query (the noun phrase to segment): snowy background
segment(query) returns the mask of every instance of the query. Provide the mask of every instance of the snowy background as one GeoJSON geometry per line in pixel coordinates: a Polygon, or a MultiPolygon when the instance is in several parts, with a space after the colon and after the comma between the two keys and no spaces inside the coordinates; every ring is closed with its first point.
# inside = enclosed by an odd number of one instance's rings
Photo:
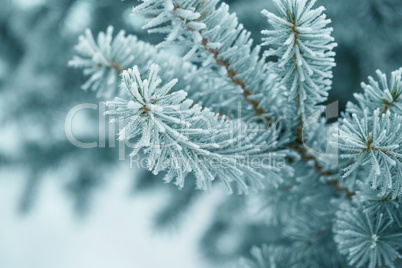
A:
{"type": "MultiPolygon", "coordinates": [[[[140,28],[144,18],[130,16],[130,8],[138,1],[98,0],[2,0],[0,6],[0,268],[53,268],[122,267],[139,268],[172,267],[182,268],[215,267],[233,267],[239,256],[247,255],[251,247],[276,238],[267,229],[255,211],[251,213],[243,197],[228,196],[220,186],[208,194],[198,193],[189,179],[186,187],[181,192],[173,185],[165,185],[162,180],[142,171],[130,169],[127,161],[118,161],[117,150],[104,148],[78,149],[67,141],[64,132],[65,116],[71,108],[80,103],[99,103],[92,92],[84,92],[79,88],[85,79],[81,72],[67,67],[67,63],[72,57],[79,36],[87,27],[98,33],[110,25],[136,35],[141,39],[154,43],[161,39],[157,36],[149,36],[140,28]]],[[[328,16],[333,20],[334,35],[338,44],[333,88],[329,101],[340,100],[341,110],[362,82],[378,68],[388,73],[402,65],[402,27],[402,3],[398,0],[371,1],[331,0],[319,0],[318,3],[326,7],[328,16]]],[[[261,43],[260,31],[268,25],[259,13],[263,8],[273,10],[272,0],[227,0],[232,10],[236,12],[240,20],[251,32],[256,43],[261,43]]],[[[79,140],[90,141],[98,139],[98,111],[79,114],[74,120],[73,130],[79,140]]]]}
{"type": "MultiPolygon", "coordinates": [[[[15,170],[8,170],[0,173],[0,268],[30,268],[34,267],[49,268],[95,267],[100,268],[116,267],[123,268],[149,268],[162,267],[193,268],[212,267],[205,263],[198,248],[198,242],[210,219],[212,210],[220,196],[225,193],[217,191],[205,196],[195,204],[191,211],[182,222],[180,228],[173,228],[168,232],[160,232],[152,227],[153,215],[159,206],[163,205],[167,197],[165,191],[156,191],[151,194],[143,194],[139,193],[135,196],[129,195],[127,191],[130,187],[131,182],[124,178],[124,174],[116,174],[108,186],[98,192],[90,213],[85,219],[79,219],[72,213],[71,205],[60,190],[61,185],[51,178],[45,178],[35,205],[35,209],[28,215],[21,215],[16,208],[22,189],[24,174],[15,170]]],[[[119,170],[126,169],[123,164],[119,170]]]]}

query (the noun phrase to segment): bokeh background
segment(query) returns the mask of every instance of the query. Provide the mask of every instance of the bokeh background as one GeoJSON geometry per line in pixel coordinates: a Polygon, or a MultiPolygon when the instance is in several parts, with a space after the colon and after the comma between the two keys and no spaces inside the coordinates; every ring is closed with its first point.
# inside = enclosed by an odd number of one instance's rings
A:
{"type": "MultiPolygon", "coordinates": [[[[156,44],[162,37],[148,34],[140,28],[144,18],[130,16],[130,9],[138,1],[98,0],[2,0],[0,6],[0,268],[109,267],[153,268],[158,267],[233,267],[239,256],[246,256],[252,245],[275,240],[275,230],[266,229],[258,204],[252,199],[239,196],[229,196],[219,186],[208,194],[195,191],[191,178],[180,192],[174,185],[164,184],[160,178],[145,171],[129,167],[128,161],[118,161],[118,153],[116,148],[79,149],[65,138],[64,127],[65,116],[71,108],[81,103],[98,103],[94,93],[79,90],[84,78],[81,72],[67,67],[67,62],[73,56],[78,37],[88,27],[96,34],[110,25],[136,35],[142,39],[156,44]]],[[[338,43],[333,88],[329,101],[338,100],[342,111],[347,100],[353,100],[352,94],[360,89],[360,84],[378,68],[388,73],[402,66],[402,0],[317,0],[318,4],[326,6],[326,14],[333,20],[334,36],[338,43]]],[[[232,11],[236,12],[241,22],[251,31],[256,44],[261,40],[260,31],[268,26],[260,13],[263,8],[274,10],[271,0],[226,0],[232,11]]],[[[81,141],[98,141],[98,111],[88,110],[75,115],[73,127],[74,135],[81,141]]]]}

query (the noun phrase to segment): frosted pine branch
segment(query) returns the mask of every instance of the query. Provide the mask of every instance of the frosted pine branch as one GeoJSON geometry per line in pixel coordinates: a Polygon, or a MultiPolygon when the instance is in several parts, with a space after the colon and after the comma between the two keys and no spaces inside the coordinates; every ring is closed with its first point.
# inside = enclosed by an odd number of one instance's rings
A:
{"type": "Polygon", "coordinates": [[[223,72],[234,89],[241,89],[243,98],[251,107],[255,114],[265,121],[264,117],[268,117],[280,113],[277,108],[278,104],[273,100],[280,101],[282,93],[278,85],[276,75],[268,70],[263,58],[259,58],[260,47],[256,46],[253,50],[249,32],[243,29],[242,25],[238,23],[236,15],[229,13],[229,9],[226,4],[216,7],[219,0],[205,1],[201,0],[153,1],[144,0],[143,3],[133,9],[133,13],[140,13],[150,16],[148,23],[143,27],[152,32],[170,33],[164,42],[158,46],[177,45],[182,48],[186,60],[201,63],[202,67],[210,70],[211,75],[216,75],[218,69],[218,73],[223,72]]]}
{"type": "Polygon", "coordinates": [[[204,106],[211,107],[215,112],[223,113],[229,116],[238,114],[237,105],[229,105],[230,103],[235,104],[241,95],[241,90],[235,92],[232,86],[228,85],[222,77],[218,76],[211,76],[209,71],[201,69],[199,71],[195,65],[178,57],[177,55],[164,51],[157,50],[153,45],[139,40],[136,36],[130,35],[126,35],[124,31],[120,31],[115,37],[112,36],[113,32],[113,27],[109,26],[106,32],[100,32],[97,37],[98,43],[96,43],[90,30],[86,30],[85,35],[79,36],[79,44],[75,47],[78,55],[69,61],[69,65],[74,67],[83,69],[84,74],[90,77],[82,87],[84,90],[90,88],[97,92],[98,97],[110,98],[114,94],[118,94],[118,88],[120,81],[119,75],[125,70],[137,65],[141,72],[148,70],[151,64],[155,63],[161,66],[165,71],[160,73],[162,80],[171,80],[178,77],[178,87],[186,91],[191,99],[204,106]],[[116,54],[124,51],[124,58],[116,54]]]}
{"type": "Polygon", "coordinates": [[[331,87],[332,69],[335,65],[334,58],[335,54],[332,50],[337,44],[333,42],[334,38],[331,36],[332,28],[326,27],[330,22],[323,13],[324,8],[320,7],[316,9],[312,8],[316,1],[298,0],[275,0],[274,2],[280,14],[280,17],[266,10],[262,10],[262,14],[267,17],[269,23],[273,29],[261,32],[267,36],[262,44],[271,48],[265,52],[265,56],[274,56],[279,57],[274,69],[279,75],[283,83],[289,92],[288,98],[297,110],[297,114],[303,121],[317,111],[317,105],[323,102],[327,99],[327,92],[331,87]]]}
{"type": "Polygon", "coordinates": [[[136,41],[136,37],[132,36],[125,36],[125,31],[120,31],[117,36],[113,39],[113,27],[109,26],[106,33],[100,32],[96,42],[90,30],[86,30],[84,35],[79,37],[79,43],[75,48],[79,55],[74,57],[68,64],[71,66],[84,69],[84,74],[90,77],[82,87],[84,90],[91,89],[97,92],[97,96],[110,97],[116,93],[117,84],[119,83],[119,74],[124,70],[133,65],[136,58],[133,54],[135,51],[131,45],[132,43],[136,41]]]}
{"type": "Polygon", "coordinates": [[[124,126],[120,131],[119,140],[128,140],[141,136],[134,146],[132,155],[136,155],[143,147],[148,154],[148,168],[155,173],[164,170],[169,170],[164,181],[169,182],[174,179],[179,187],[183,187],[185,178],[188,173],[193,172],[197,178],[197,188],[207,191],[217,175],[231,191],[230,182],[235,181],[240,192],[248,192],[250,187],[253,190],[263,188],[265,184],[277,184],[281,179],[274,173],[279,170],[273,166],[264,167],[261,161],[256,167],[252,165],[256,159],[285,157],[284,152],[273,152],[277,145],[277,133],[273,126],[259,135],[247,133],[248,129],[242,129],[242,124],[233,122],[195,104],[191,100],[187,99],[184,91],[173,91],[172,88],[178,80],[173,80],[164,86],[160,85],[161,81],[158,76],[159,66],[152,65],[147,79],[142,79],[137,67],[123,72],[122,77],[122,87],[129,99],[117,98],[113,101],[107,102],[109,109],[108,114],[117,116],[124,121],[124,126]],[[269,180],[263,174],[271,174],[269,180]]]}
{"type": "Polygon", "coordinates": [[[377,213],[363,212],[358,208],[345,204],[337,214],[337,219],[335,229],[335,240],[338,244],[339,249],[341,253],[346,255],[350,264],[356,267],[367,267],[372,268],[385,265],[389,267],[395,267],[393,261],[402,256],[398,251],[401,247],[402,243],[402,234],[397,232],[398,229],[393,221],[389,219],[386,215],[377,213]]]}
{"type": "Polygon", "coordinates": [[[390,194],[394,198],[402,195],[402,148],[402,135],[401,137],[402,118],[397,115],[391,115],[389,111],[381,116],[378,108],[371,116],[365,109],[364,113],[364,118],[359,119],[356,114],[352,114],[350,119],[344,117],[339,135],[339,148],[345,152],[341,157],[353,159],[354,163],[345,168],[345,173],[342,177],[346,178],[361,165],[369,165],[370,169],[370,174],[366,180],[367,184],[371,185],[375,189],[379,189],[383,195],[390,194]]]}
{"type": "Polygon", "coordinates": [[[402,115],[402,69],[400,69],[392,72],[391,77],[389,83],[386,75],[379,70],[375,71],[378,77],[378,81],[376,81],[371,75],[368,79],[370,84],[362,83],[361,85],[364,91],[363,94],[359,93],[355,93],[354,96],[358,102],[358,106],[350,102],[349,102],[347,106],[348,112],[357,114],[361,117],[363,115],[362,110],[371,110],[380,109],[380,113],[384,113],[388,111],[401,115],[402,115]]]}

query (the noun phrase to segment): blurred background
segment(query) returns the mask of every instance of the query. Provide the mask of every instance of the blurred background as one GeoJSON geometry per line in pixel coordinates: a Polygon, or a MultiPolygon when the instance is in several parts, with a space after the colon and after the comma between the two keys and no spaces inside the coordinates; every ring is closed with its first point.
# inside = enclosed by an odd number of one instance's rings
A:
{"type": "MultiPolygon", "coordinates": [[[[98,0],[2,0],[0,10],[0,268],[42,267],[133,267],[137,268],[160,267],[233,267],[239,256],[247,255],[252,245],[275,240],[275,230],[266,228],[258,206],[253,199],[240,196],[228,196],[222,187],[218,187],[208,194],[195,191],[193,180],[188,179],[185,187],[180,192],[175,185],[164,184],[160,178],[145,171],[130,167],[128,161],[118,161],[118,153],[116,148],[101,148],[81,149],[74,146],[67,140],[64,131],[64,121],[69,110],[80,103],[99,103],[93,92],[85,92],[79,89],[85,79],[80,71],[67,67],[67,62],[73,56],[78,37],[88,27],[96,34],[110,25],[136,35],[141,39],[154,43],[162,38],[140,30],[143,18],[130,16],[130,9],[138,1],[98,0]]],[[[402,0],[318,0],[318,5],[325,5],[327,16],[333,20],[334,35],[338,43],[333,88],[329,101],[339,100],[341,111],[355,91],[360,91],[360,84],[378,68],[388,73],[402,66],[402,0]]],[[[232,11],[237,13],[239,19],[252,34],[257,45],[261,39],[260,31],[268,26],[259,12],[263,9],[275,10],[271,0],[226,0],[232,11]]],[[[85,110],[74,116],[73,129],[75,137],[81,141],[97,141],[99,137],[98,129],[99,115],[98,110],[85,110]]]]}

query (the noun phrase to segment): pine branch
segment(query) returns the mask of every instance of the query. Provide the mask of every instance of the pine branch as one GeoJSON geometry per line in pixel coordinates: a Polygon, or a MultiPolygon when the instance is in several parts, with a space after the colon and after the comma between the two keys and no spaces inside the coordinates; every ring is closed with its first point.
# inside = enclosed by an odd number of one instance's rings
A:
{"type": "Polygon", "coordinates": [[[402,258],[402,256],[398,251],[402,244],[402,233],[392,233],[394,222],[385,215],[381,214],[371,213],[367,211],[363,211],[362,208],[352,206],[351,204],[342,204],[340,209],[337,213],[337,219],[335,225],[335,240],[338,244],[341,254],[347,255],[350,264],[359,267],[368,267],[373,268],[385,265],[393,268],[393,261],[402,258]]]}
{"type": "Polygon", "coordinates": [[[378,82],[373,77],[369,76],[369,84],[361,83],[361,86],[364,91],[363,93],[355,93],[354,96],[357,101],[357,105],[349,101],[347,105],[347,113],[356,114],[361,117],[364,116],[364,110],[374,110],[379,109],[380,115],[389,111],[396,114],[402,115],[402,68],[391,73],[391,78],[389,83],[386,75],[379,70],[375,71],[378,77],[378,82]]]}
{"type": "MultiPolygon", "coordinates": [[[[324,170],[319,161],[315,156],[309,155],[304,145],[305,141],[303,136],[304,122],[316,108],[316,104],[326,100],[326,93],[330,88],[332,74],[331,69],[334,65],[334,54],[332,50],[336,45],[330,35],[332,28],[324,28],[331,20],[325,20],[325,15],[321,15],[323,8],[311,9],[315,1],[282,1],[276,0],[275,4],[283,17],[281,18],[265,10],[262,13],[268,18],[268,22],[274,27],[274,30],[267,30],[262,33],[269,36],[265,40],[264,45],[277,45],[279,48],[265,52],[266,56],[276,55],[279,59],[275,69],[279,72],[282,81],[290,92],[289,101],[293,103],[292,99],[296,99],[297,114],[296,139],[288,146],[298,152],[304,162],[314,161],[313,167],[317,173],[323,176],[337,175],[337,171],[328,171],[324,170]]],[[[345,192],[349,200],[353,194],[345,188],[340,187],[336,181],[332,180],[328,183],[340,192],[345,192]]]]}
{"type": "Polygon", "coordinates": [[[162,80],[171,80],[177,78],[179,79],[177,86],[187,92],[190,98],[206,107],[211,107],[219,113],[225,114],[229,117],[237,113],[236,106],[226,105],[234,99],[237,99],[237,92],[233,97],[233,88],[228,86],[222,77],[211,75],[202,70],[198,70],[195,65],[177,56],[165,51],[157,50],[153,45],[139,40],[134,35],[126,35],[124,31],[120,31],[113,39],[113,27],[109,26],[106,32],[100,32],[97,37],[96,42],[91,32],[87,29],[84,35],[80,36],[78,45],[75,47],[77,54],[68,64],[73,67],[83,69],[84,74],[90,77],[82,87],[84,90],[90,88],[97,92],[98,97],[102,96],[108,98],[114,93],[118,93],[118,88],[120,81],[120,74],[124,71],[136,64],[141,72],[148,70],[152,63],[162,66],[165,71],[160,73],[162,80]],[[128,53],[124,58],[117,54],[121,51],[128,53]],[[219,87],[219,92],[213,87],[219,87]]]}
{"type": "MultiPolygon", "coordinates": [[[[262,116],[267,113],[261,106],[259,102],[252,97],[253,90],[249,90],[244,80],[237,78],[238,73],[232,65],[230,61],[221,56],[221,51],[217,48],[213,48],[209,44],[217,44],[216,40],[211,40],[203,35],[204,31],[212,30],[198,24],[196,24],[199,29],[191,26],[195,20],[199,23],[207,19],[207,17],[216,12],[212,7],[216,4],[211,4],[207,7],[205,6],[205,2],[203,2],[197,6],[198,1],[184,1],[183,6],[173,1],[171,9],[167,8],[171,14],[164,14],[165,10],[161,11],[160,15],[155,18],[150,20],[148,24],[144,28],[149,28],[159,24],[168,20],[178,19],[180,24],[184,25],[184,29],[191,33],[199,36],[196,41],[200,43],[204,51],[208,52],[213,58],[217,66],[220,66],[225,68],[227,76],[234,85],[240,86],[243,90],[242,94],[247,103],[251,105],[255,114],[267,125],[273,119],[262,116]],[[174,18],[167,18],[173,13],[174,18]]],[[[298,136],[296,140],[298,141],[296,148],[304,161],[314,160],[316,169],[319,174],[329,176],[329,172],[324,172],[320,166],[318,161],[315,157],[307,155],[307,152],[303,145],[302,138],[302,118],[300,114],[299,119],[298,136]]],[[[157,10],[158,1],[153,1],[147,4],[145,0],[143,4],[134,9],[134,12],[140,12],[152,10],[157,10]]],[[[297,46],[299,33],[296,29],[296,21],[291,28],[291,32],[295,36],[293,46],[297,46]]],[[[175,38],[170,36],[166,39],[172,40],[175,38]]],[[[338,188],[341,192],[345,192],[347,190],[338,188]]],[[[226,9],[226,5],[222,5],[221,9],[226,9]]],[[[298,105],[300,108],[302,105],[299,100],[298,105]]],[[[297,94],[297,97],[300,101],[300,94],[297,94]]],[[[332,62],[328,66],[333,67],[332,62]]],[[[350,196],[353,195],[349,193],[346,195],[350,196]]],[[[158,29],[152,31],[158,32],[158,29]]],[[[296,57],[296,51],[293,56],[296,57]]],[[[320,80],[317,84],[322,83],[320,80]]],[[[328,49],[332,49],[330,45],[328,49]]],[[[297,64],[295,68],[296,70],[298,65],[297,64]]],[[[329,56],[333,54],[326,54],[329,56]]]]}
{"type": "Polygon", "coordinates": [[[90,89],[97,91],[97,96],[111,97],[117,90],[117,85],[120,81],[119,76],[122,71],[126,70],[134,65],[134,60],[138,58],[135,55],[135,51],[131,45],[132,43],[136,42],[136,37],[132,36],[125,36],[125,31],[120,31],[117,36],[113,39],[113,27],[110,26],[105,33],[101,32],[99,34],[96,43],[90,30],[86,30],[84,35],[79,37],[79,42],[75,47],[79,55],[70,60],[68,65],[77,68],[84,68],[84,74],[90,76],[86,83],[81,87],[85,90],[90,89]]]}
{"type": "Polygon", "coordinates": [[[337,44],[332,41],[335,39],[331,36],[332,28],[326,27],[331,21],[322,13],[325,8],[321,7],[314,9],[312,8],[316,1],[298,0],[274,0],[281,17],[263,9],[262,13],[268,20],[274,30],[265,30],[261,32],[267,36],[264,40],[263,45],[270,46],[271,49],[265,52],[265,56],[277,56],[279,59],[274,68],[278,73],[283,83],[289,92],[288,100],[297,107],[297,130],[298,138],[301,139],[300,133],[303,127],[303,122],[317,111],[317,105],[323,102],[327,99],[328,91],[331,87],[332,69],[335,65],[334,60],[335,53],[332,50],[337,44]],[[274,46],[278,47],[275,49],[272,48],[274,46]]]}
{"type": "MultiPolygon", "coordinates": [[[[208,190],[215,177],[220,177],[231,193],[232,190],[230,183],[233,181],[237,182],[239,192],[247,192],[263,188],[267,183],[277,185],[282,179],[274,173],[280,169],[274,166],[267,166],[261,159],[268,158],[275,159],[279,157],[284,157],[286,152],[277,150],[277,136],[276,129],[272,126],[261,135],[245,133],[241,123],[237,124],[219,116],[187,99],[185,92],[172,90],[173,86],[177,83],[177,79],[173,80],[164,86],[160,86],[161,81],[158,75],[159,66],[152,65],[147,79],[142,79],[137,67],[123,72],[121,86],[127,93],[129,100],[118,98],[106,103],[109,108],[108,114],[116,116],[126,125],[120,130],[119,140],[129,140],[141,135],[139,141],[134,145],[134,149],[131,155],[136,155],[141,149],[146,148],[145,152],[149,152],[148,162],[148,168],[156,174],[163,170],[169,170],[164,181],[169,182],[176,177],[176,183],[182,189],[187,174],[192,172],[197,176],[197,189],[208,190]],[[271,177],[269,181],[264,179],[267,174],[271,177]]],[[[259,128],[256,124],[253,128],[259,128]]]]}
{"type": "Polygon", "coordinates": [[[370,168],[370,174],[365,180],[372,188],[380,190],[381,195],[391,194],[395,198],[402,194],[402,153],[401,149],[402,145],[402,136],[398,135],[402,126],[402,117],[395,114],[391,115],[389,111],[387,113],[380,115],[380,110],[376,109],[373,114],[368,114],[367,110],[364,111],[364,118],[359,119],[356,114],[352,114],[352,118],[344,117],[338,137],[339,141],[337,144],[345,153],[341,155],[344,158],[354,159],[354,163],[346,168],[343,177],[346,178],[360,166],[369,164],[370,168]]]}
{"type": "Polygon", "coordinates": [[[239,86],[243,89],[242,95],[247,103],[251,106],[256,115],[269,127],[270,118],[265,117],[261,116],[268,113],[264,109],[260,107],[260,103],[256,100],[251,98],[252,90],[248,90],[246,87],[246,84],[244,80],[237,78],[238,74],[235,69],[231,65],[231,63],[227,60],[221,59],[220,55],[220,51],[217,49],[209,48],[209,44],[213,42],[207,38],[203,37],[203,30],[196,30],[189,26],[190,20],[184,18],[179,15],[175,12],[177,9],[181,9],[180,5],[174,2],[173,14],[177,16],[186,26],[187,30],[191,32],[196,32],[202,37],[201,42],[203,49],[212,55],[217,65],[225,68],[227,76],[234,85],[239,86]]]}
{"type": "Polygon", "coordinates": [[[266,97],[274,90],[278,91],[275,74],[269,73],[264,58],[259,58],[259,47],[251,49],[252,41],[249,37],[250,33],[243,29],[242,25],[238,23],[235,15],[228,12],[228,7],[225,3],[216,9],[217,0],[209,1],[190,0],[174,1],[150,1],[144,0],[143,3],[133,9],[134,13],[142,13],[151,17],[145,27],[151,32],[166,32],[170,27],[172,31],[160,46],[165,46],[173,44],[183,47],[186,53],[184,59],[201,63],[201,69],[205,69],[216,75],[216,68],[223,68],[226,76],[233,88],[240,88],[243,99],[252,109],[254,115],[267,124],[275,115],[275,105],[272,97],[283,93],[271,94],[271,98],[266,97]],[[163,26],[169,22],[170,26],[163,26]],[[187,42],[182,42],[183,38],[187,42]]]}
{"type": "MultiPolygon", "coordinates": [[[[129,35],[126,38],[122,30],[113,41],[112,35],[113,28],[109,27],[106,34],[101,33],[98,37],[98,44],[97,46],[91,34],[88,30],[85,37],[80,37],[80,44],[76,47],[82,58],[77,57],[68,64],[78,67],[91,68],[92,63],[97,68],[104,71],[108,68],[116,72],[116,75],[127,69],[121,62],[121,57],[120,59],[112,51],[125,51],[130,52],[130,57],[124,58],[130,58],[130,62],[135,61],[136,64],[142,64],[143,68],[147,68],[151,59],[157,63],[174,62],[179,59],[171,56],[163,55],[163,52],[158,52],[150,45],[139,41],[134,37],[129,35]],[[161,55],[155,57],[154,54],[161,55]]],[[[218,49],[210,47],[211,41],[207,38],[203,37],[201,41],[203,49],[212,55],[217,65],[225,68],[227,76],[234,85],[238,85],[243,89],[242,94],[245,99],[253,108],[254,113],[268,126],[268,118],[261,116],[267,113],[260,107],[259,101],[252,99],[252,94],[246,88],[245,81],[237,78],[238,74],[234,70],[229,60],[226,60],[221,57],[221,53],[218,49]]],[[[304,161],[314,160],[314,166],[319,174],[328,176],[330,171],[323,171],[319,164],[318,160],[311,156],[307,155],[307,151],[300,141],[296,149],[304,161]]],[[[184,84],[183,81],[194,81],[194,76],[182,74],[191,73],[190,68],[182,68],[177,71],[177,64],[172,64],[167,68],[175,70],[174,75],[181,77],[180,81],[184,84]]],[[[92,83],[95,90],[97,86],[102,86],[106,83],[101,79],[103,75],[93,75],[87,84],[92,83]]],[[[189,32],[197,31],[201,35],[204,30],[196,30],[190,26],[190,20],[185,19],[178,15],[177,17],[183,22],[189,32]]],[[[175,4],[172,13],[180,8],[179,4],[175,4]]],[[[93,69],[89,69],[86,73],[94,73],[93,69]]],[[[199,84],[194,87],[195,88],[203,88],[199,84]]],[[[163,79],[172,79],[171,75],[163,79]]],[[[186,66],[184,63],[178,66],[186,66]]],[[[302,140],[299,135],[298,141],[302,140]]],[[[204,16],[208,13],[205,10],[204,16]]],[[[299,35],[295,31],[294,34],[299,35]]],[[[198,97],[189,95],[192,97],[198,97]]]]}

